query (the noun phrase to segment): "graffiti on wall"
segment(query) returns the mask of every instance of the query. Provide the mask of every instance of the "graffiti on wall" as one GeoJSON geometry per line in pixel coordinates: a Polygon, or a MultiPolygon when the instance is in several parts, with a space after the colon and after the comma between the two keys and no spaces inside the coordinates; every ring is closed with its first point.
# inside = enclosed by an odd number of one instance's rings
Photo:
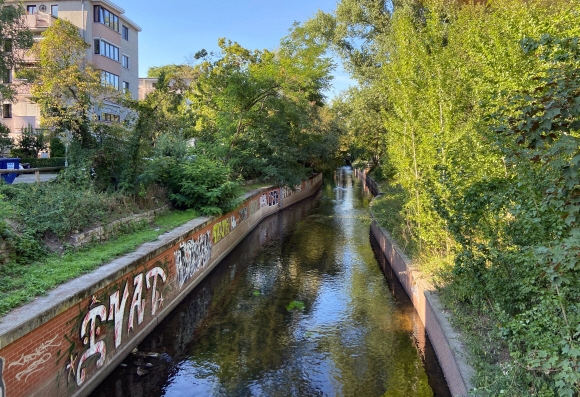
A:
{"type": "Polygon", "coordinates": [[[5,397],[6,395],[6,391],[4,379],[3,375],[4,363],[4,358],[0,357],[0,397],[5,397]]]}
{"type": "Polygon", "coordinates": [[[275,206],[279,204],[279,194],[278,190],[274,190],[260,196],[260,208],[266,207],[270,207],[275,206]]]}
{"type": "Polygon", "coordinates": [[[213,244],[215,244],[229,234],[231,230],[230,225],[230,219],[227,218],[223,220],[214,224],[212,231],[213,239],[213,244]]]}
{"type": "MultiPolygon", "coordinates": [[[[70,361],[66,366],[68,377],[73,376],[76,380],[77,385],[81,386],[86,380],[86,362],[94,356],[98,358],[94,364],[98,370],[105,362],[107,348],[105,339],[96,340],[104,333],[102,326],[108,321],[114,323],[114,340],[115,348],[119,347],[122,341],[123,333],[123,325],[129,295],[129,282],[125,282],[122,298],[120,296],[120,289],[109,295],[109,308],[94,296],[90,302],[89,309],[82,321],[79,334],[81,342],[86,348],[80,356],[71,354],[70,361]]],[[[158,291],[159,280],[166,281],[168,277],[162,267],[156,267],[145,273],[141,273],[133,277],[133,293],[128,315],[127,328],[127,336],[130,331],[135,329],[135,320],[139,326],[143,321],[146,304],[144,287],[151,292],[151,315],[154,316],[157,310],[163,303],[163,293],[158,291]]]]}
{"type": "Polygon", "coordinates": [[[177,278],[180,288],[200,269],[206,266],[209,262],[211,256],[212,246],[210,231],[200,234],[197,239],[191,239],[181,243],[179,247],[174,253],[177,278]]]}
{"type": "Polygon", "coordinates": [[[302,184],[297,184],[299,185],[295,185],[292,189],[292,187],[284,186],[282,194],[284,199],[298,193],[302,191],[302,184]]]}
{"type": "Polygon", "coordinates": [[[239,219],[239,221],[240,223],[247,220],[248,218],[248,208],[246,207],[244,207],[238,211],[239,219]]]}
{"type": "Polygon", "coordinates": [[[60,346],[60,342],[56,343],[58,336],[54,336],[53,338],[39,345],[35,351],[29,354],[22,354],[19,360],[11,362],[6,368],[18,367],[16,368],[22,370],[15,375],[15,378],[19,381],[23,380],[26,382],[30,376],[36,372],[41,370],[43,365],[52,358],[51,348],[58,347],[60,346]]]}

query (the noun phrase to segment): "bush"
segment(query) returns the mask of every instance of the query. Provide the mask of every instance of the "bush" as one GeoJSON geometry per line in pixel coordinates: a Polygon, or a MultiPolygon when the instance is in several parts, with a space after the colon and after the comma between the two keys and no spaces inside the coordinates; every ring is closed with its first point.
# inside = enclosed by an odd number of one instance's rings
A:
{"type": "Polygon", "coordinates": [[[157,157],[151,161],[145,173],[141,176],[142,180],[148,183],[153,181],[164,184],[168,191],[168,196],[174,206],[180,209],[195,209],[206,215],[212,215],[219,214],[230,209],[234,205],[234,201],[237,196],[239,184],[230,180],[231,169],[225,164],[202,155],[179,160],[173,157],[157,157]]]}
{"type": "Polygon", "coordinates": [[[50,154],[51,158],[60,157],[65,157],[66,153],[66,149],[61,139],[57,137],[54,137],[50,139],[49,148],[50,146],[50,154]]]}
{"type": "Polygon", "coordinates": [[[52,157],[50,158],[21,158],[20,161],[21,164],[26,163],[30,164],[31,168],[54,167],[65,166],[65,157],[52,157]]]}
{"type": "Polygon", "coordinates": [[[18,231],[38,238],[48,233],[52,233],[61,238],[101,222],[108,222],[113,218],[120,217],[132,212],[134,205],[132,200],[120,194],[110,195],[96,192],[90,187],[78,187],[65,180],[39,184],[0,185],[0,193],[5,195],[12,207],[12,213],[8,216],[17,223],[18,231]]]}

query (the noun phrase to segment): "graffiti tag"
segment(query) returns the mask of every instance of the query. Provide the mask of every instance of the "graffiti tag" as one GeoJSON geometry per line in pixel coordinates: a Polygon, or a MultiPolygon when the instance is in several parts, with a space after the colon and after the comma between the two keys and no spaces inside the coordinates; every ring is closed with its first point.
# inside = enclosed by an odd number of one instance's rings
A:
{"type": "Polygon", "coordinates": [[[49,361],[53,355],[48,351],[51,348],[60,346],[60,342],[55,344],[55,342],[59,336],[54,336],[52,339],[43,343],[31,354],[23,354],[19,360],[10,363],[7,368],[11,368],[15,366],[25,367],[25,369],[14,376],[19,381],[27,381],[30,375],[42,369],[42,365],[49,361]]]}
{"type": "Polygon", "coordinates": [[[208,264],[211,257],[212,246],[211,237],[211,233],[208,231],[200,235],[197,240],[191,239],[181,243],[179,248],[174,253],[177,278],[180,289],[195,273],[195,272],[204,267],[208,264]]]}
{"type": "MultiPolygon", "coordinates": [[[[85,316],[82,322],[79,335],[83,345],[88,347],[79,357],[71,355],[70,361],[67,365],[68,376],[72,375],[76,377],[77,386],[81,386],[86,380],[86,367],[85,362],[94,356],[98,355],[95,365],[97,369],[101,368],[105,362],[107,347],[104,339],[96,340],[102,333],[101,324],[106,321],[114,321],[114,337],[115,349],[121,345],[123,333],[123,323],[125,316],[125,312],[129,296],[129,282],[125,282],[122,298],[119,289],[109,296],[109,309],[93,296],[91,304],[92,307],[85,316]]],[[[146,303],[144,296],[144,284],[151,293],[151,316],[155,315],[157,310],[163,303],[163,294],[158,292],[157,288],[158,280],[166,281],[167,277],[164,270],[158,266],[146,272],[136,275],[133,279],[133,295],[129,309],[129,314],[127,324],[127,332],[135,328],[135,319],[138,325],[144,321],[144,314],[146,303]]]]}

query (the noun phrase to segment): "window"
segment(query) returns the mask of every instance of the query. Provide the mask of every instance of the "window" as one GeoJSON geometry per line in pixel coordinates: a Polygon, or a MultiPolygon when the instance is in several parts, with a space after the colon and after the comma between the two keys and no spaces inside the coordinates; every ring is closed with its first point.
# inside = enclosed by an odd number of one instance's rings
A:
{"type": "Polygon", "coordinates": [[[119,48],[110,43],[105,41],[101,39],[94,39],[94,53],[104,56],[119,62],[119,48]]]}
{"type": "Polygon", "coordinates": [[[101,79],[101,83],[105,86],[109,86],[117,90],[119,90],[119,76],[116,75],[106,71],[102,71],[101,79]]]}
{"type": "Polygon", "coordinates": [[[8,53],[12,52],[13,46],[13,44],[12,39],[5,39],[3,43],[3,51],[8,53]]]}
{"type": "Polygon", "coordinates": [[[11,69],[4,69],[2,77],[3,83],[11,83],[12,79],[12,73],[11,69]]]}
{"type": "Polygon", "coordinates": [[[95,5],[94,8],[94,22],[98,22],[103,24],[107,26],[113,30],[119,33],[119,20],[118,16],[112,13],[105,8],[101,6],[95,5]]]}
{"type": "Polygon", "coordinates": [[[51,5],[51,15],[55,17],[58,17],[58,5],[51,5]]]}
{"type": "Polygon", "coordinates": [[[122,38],[127,41],[129,40],[129,30],[127,26],[122,25],[122,38]]]}
{"type": "Polygon", "coordinates": [[[122,66],[125,68],[129,69],[129,57],[127,55],[123,55],[122,58],[122,66]]]}
{"type": "Polygon", "coordinates": [[[107,113],[102,113],[101,115],[101,119],[102,121],[113,122],[120,122],[120,116],[115,114],[107,113]]]}
{"type": "Polygon", "coordinates": [[[123,81],[122,84],[123,93],[128,93],[129,91],[129,82],[123,81]]]}
{"type": "Polygon", "coordinates": [[[26,8],[27,14],[36,14],[37,12],[37,6],[35,5],[27,5],[26,8]]]}
{"type": "Polygon", "coordinates": [[[12,118],[12,104],[3,104],[2,111],[3,115],[2,113],[3,118],[12,118]]]}

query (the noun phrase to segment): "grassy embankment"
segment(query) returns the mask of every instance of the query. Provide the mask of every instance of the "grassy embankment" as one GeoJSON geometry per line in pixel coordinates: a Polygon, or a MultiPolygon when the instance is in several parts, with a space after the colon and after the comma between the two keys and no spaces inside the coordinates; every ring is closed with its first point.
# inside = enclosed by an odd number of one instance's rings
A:
{"type": "MultiPolygon", "coordinates": [[[[161,235],[199,216],[194,210],[180,211],[174,211],[157,216],[151,224],[134,225],[108,241],[97,243],[78,249],[70,247],[62,253],[49,253],[38,259],[25,262],[12,260],[0,267],[0,316],[4,315],[11,310],[33,300],[37,297],[43,295],[60,284],[93,270],[121,256],[131,252],[143,243],[154,241],[161,235]]],[[[257,183],[240,187],[242,194],[270,184],[264,183],[257,183]]]]}

